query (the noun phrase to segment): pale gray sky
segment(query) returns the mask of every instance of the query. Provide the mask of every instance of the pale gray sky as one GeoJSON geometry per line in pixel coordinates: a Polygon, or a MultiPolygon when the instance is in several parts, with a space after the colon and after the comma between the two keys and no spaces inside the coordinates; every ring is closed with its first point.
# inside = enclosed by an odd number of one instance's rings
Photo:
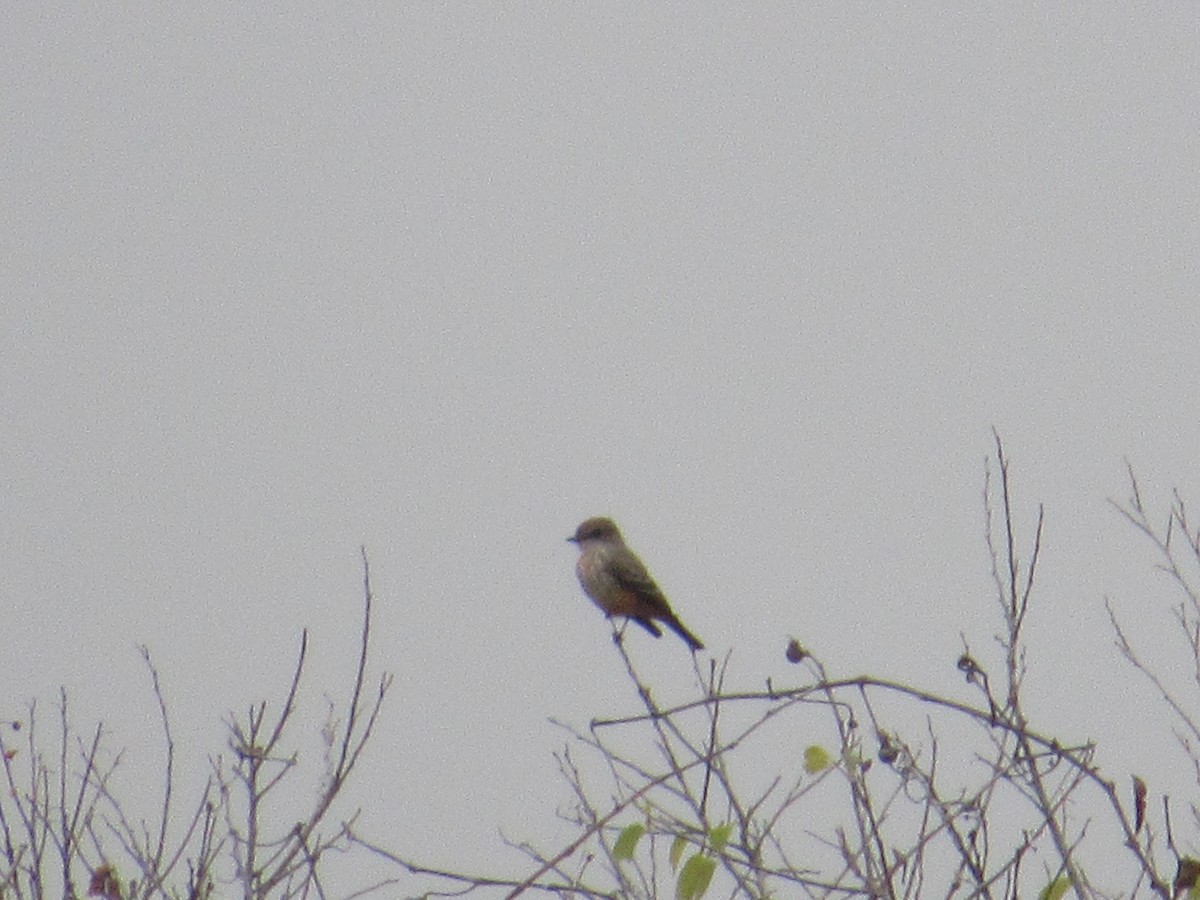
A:
{"type": "MultiPolygon", "coordinates": [[[[496,833],[543,839],[564,796],[549,755],[562,741],[547,716],[579,722],[633,705],[604,622],[577,590],[566,536],[587,515],[614,515],[687,622],[748,686],[782,674],[784,637],[797,634],[839,674],[868,670],[949,690],[962,631],[982,650],[994,628],[979,495],[994,424],[1006,439],[1027,528],[1041,500],[1049,511],[1034,693],[1068,737],[1096,737],[1121,778],[1137,753],[1127,724],[1149,704],[1112,653],[1101,599],[1108,593],[1152,634],[1170,634],[1169,601],[1144,549],[1104,504],[1123,493],[1126,456],[1160,502],[1174,484],[1200,503],[1195,467],[1200,227],[1200,37],[1192,4],[989,4],[960,8],[841,2],[748,9],[726,4],[295,6],[264,3],[205,8],[17,5],[0,14],[3,228],[0,238],[0,452],[4,482],[0,591],[5,608],[3,718],[66,684],[83,725],[102,717],[136,762],[150,757],[155,711],[134,645],[150,645],[197,767],[219,746],[222,713],[283,692],[301,627],[314,629],[313,708],[349,678],[360,596],[359,544],[368,547],[379,597],[375,660],[399,681],[363,780],[377,839],[443,865],[501,859],[496,833]]],[[[636,634],[631,647],[667,694],[688,691],[690,667],[681,645],[636,634]]]]}

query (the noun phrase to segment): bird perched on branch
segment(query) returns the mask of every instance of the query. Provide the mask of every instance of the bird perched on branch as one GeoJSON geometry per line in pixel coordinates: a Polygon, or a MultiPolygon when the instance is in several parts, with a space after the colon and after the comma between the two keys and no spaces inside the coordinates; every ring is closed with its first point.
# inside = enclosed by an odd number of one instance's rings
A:
{"type": "Polygon", "coordinates": [[[656,622],[660,622],[679,635],[693,651],[703,649],[703,643],[687,629],[673,612],[666,598],[635,553],[627,547],[616,524],[607,517],[593,517],[583,522],[567,540],[578,545],[581,552],[575,569],[584,592],[608,617],[623,616],[633,620],[656,637],[660,637],[662,633],[656,622]]]}

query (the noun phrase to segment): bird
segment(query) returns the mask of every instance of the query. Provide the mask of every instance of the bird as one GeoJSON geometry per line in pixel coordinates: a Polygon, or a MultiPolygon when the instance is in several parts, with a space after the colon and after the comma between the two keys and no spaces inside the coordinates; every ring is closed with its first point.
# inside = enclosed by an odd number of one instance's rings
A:
{"type": "Polygon", "coordinates": [[[608,517],[593,517],[582,522],[568,541],[578,545],[581,553],[576,565],[576,572],[583,591],[608,617],[623,616],[636,622],[657,638],[663,634],[656,622],[661,622],[681,637],[692,651],[704,649],[704,645],[674,614],[667,599],[636,554],[626,545],[616,523],[608,517]]]}

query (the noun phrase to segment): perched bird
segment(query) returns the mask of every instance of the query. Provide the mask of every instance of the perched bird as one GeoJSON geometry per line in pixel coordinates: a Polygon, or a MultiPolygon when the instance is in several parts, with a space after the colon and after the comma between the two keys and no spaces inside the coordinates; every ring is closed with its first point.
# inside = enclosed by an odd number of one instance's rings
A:
{"type": "Polygon", "coordinates": [[[568,540],[579,545],[581,553],[576,565],[576,572],[584,592],[608,617],[623,616],[633,620],[656,637],[660,637],[662,632],[654,622],[661,622],[680,636],[693,651],[703,649],[703,643],[685,627],[673,612],[666,598],[635,553],[627,547],[616,524],[607,517],[594,517],[583,522],[568,540]]]}

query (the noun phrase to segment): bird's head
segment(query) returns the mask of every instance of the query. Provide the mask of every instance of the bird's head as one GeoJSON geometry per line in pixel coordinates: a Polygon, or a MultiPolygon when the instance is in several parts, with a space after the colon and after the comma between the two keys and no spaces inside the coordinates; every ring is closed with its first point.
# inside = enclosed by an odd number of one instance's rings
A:
{"type": "Polygon", "coordinates": [[[622,538],[618,527],[612,519],[605,517],[594,517],[586,520],[579,525],[573,536],[567,538],[568,541],[582,545],[586,542],[595,541],[610,541],[621,542],[622,538]]]}

